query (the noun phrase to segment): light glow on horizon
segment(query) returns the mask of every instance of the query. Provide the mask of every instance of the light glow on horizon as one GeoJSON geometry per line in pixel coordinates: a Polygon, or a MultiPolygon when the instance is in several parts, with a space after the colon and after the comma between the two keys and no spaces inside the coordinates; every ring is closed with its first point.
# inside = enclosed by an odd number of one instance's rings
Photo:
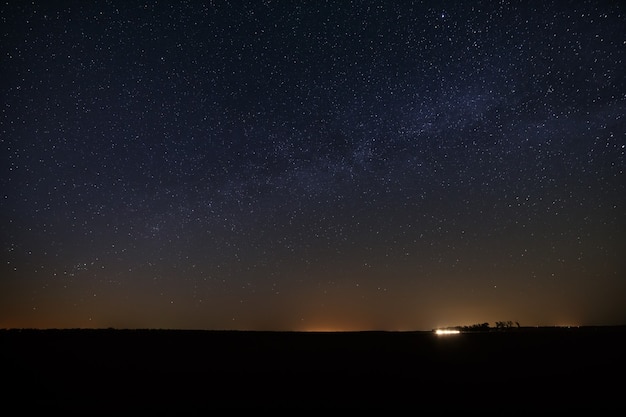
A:
{"type": "Polygon", "coordinates": [[[438,335],[446,335],[455,334],[459,334],[460,332],[459,330],[445,329],[436,329],[435,333],[438,335]]]}

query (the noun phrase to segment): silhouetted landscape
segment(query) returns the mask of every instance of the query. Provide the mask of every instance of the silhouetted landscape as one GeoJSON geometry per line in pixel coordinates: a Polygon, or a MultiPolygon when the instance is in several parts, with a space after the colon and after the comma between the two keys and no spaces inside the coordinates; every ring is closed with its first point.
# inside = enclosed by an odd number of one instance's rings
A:
{"type": "Polygon", "coordinates": [[[421,410],[430,414],[435,410],[482,411],[603,410],[623,409],[626,327],[542,328],[518,327],[496,331],[470,331],[443,336],[430,332],[343,332],[333,333],[230,331],[78,329],[62,330],[0,330],[0,344],[3,359],[4,409],[18,409],[22,415],[31,411],[59,411],[84,415],[108,415],[201,414],[213,410],[233,408],[262,409],[266,408],[323,409],[421,410]]]}

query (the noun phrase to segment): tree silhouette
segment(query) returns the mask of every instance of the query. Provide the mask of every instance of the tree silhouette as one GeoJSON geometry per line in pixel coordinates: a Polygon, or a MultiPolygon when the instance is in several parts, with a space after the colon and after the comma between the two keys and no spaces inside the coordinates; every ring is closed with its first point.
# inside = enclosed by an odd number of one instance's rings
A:
{"type": "MultiPolygon", "coordinates": [[[[496,321],[496,329],[501,330],[511,329],[513,326],[513,321],[509,321],[496,321]]],[[[520,327],[519,322],[515,322],[518,328],[520,327]]]]}

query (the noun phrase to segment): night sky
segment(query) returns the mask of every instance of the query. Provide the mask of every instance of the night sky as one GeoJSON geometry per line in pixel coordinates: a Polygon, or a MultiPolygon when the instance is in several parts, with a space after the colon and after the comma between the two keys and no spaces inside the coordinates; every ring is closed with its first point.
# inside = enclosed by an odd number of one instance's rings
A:
{"type": "Polygon", "coordinates": [[[317,1],[214,1],[6,1],[0,6],[1,74],[0,328],[145,328],[275,330],[429,330],[442,326],[518,321],[522,326],[626,324],[626,6],[618,1],[501,2],[317,1]]]}

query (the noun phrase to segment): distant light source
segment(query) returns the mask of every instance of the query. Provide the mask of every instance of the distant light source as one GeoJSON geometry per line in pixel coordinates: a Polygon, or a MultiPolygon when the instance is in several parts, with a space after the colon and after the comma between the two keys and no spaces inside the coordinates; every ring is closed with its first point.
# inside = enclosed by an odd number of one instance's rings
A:
{"type": "Polygon", "coordinates": [[[455,334],[459,334],[460,332],[459,330],[443,329],[438,329],[434,332],[438,335],[442,335],[455,334]]]}

